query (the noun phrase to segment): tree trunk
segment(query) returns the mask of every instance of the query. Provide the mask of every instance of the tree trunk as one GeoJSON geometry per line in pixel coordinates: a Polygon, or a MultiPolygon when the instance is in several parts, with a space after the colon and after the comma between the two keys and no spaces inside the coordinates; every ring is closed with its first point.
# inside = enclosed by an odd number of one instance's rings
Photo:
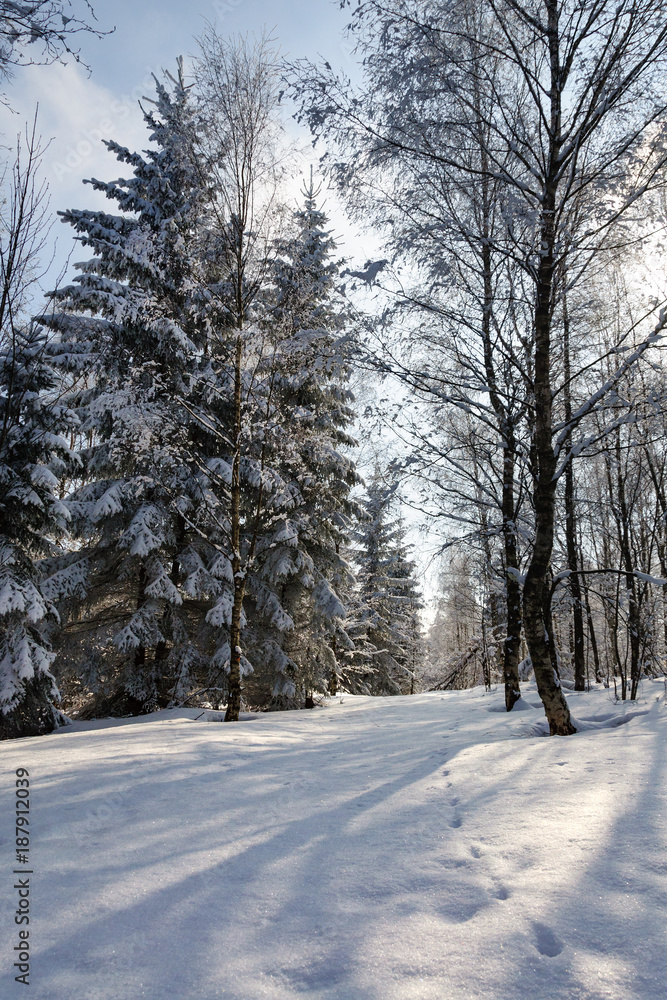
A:
{"type": "Polygon", "coordinates": [[[520,697],[520,687],[519,670],[522,620],[521,607],[521,588],[518,576],[518,563],[517,540],[515,522],[514,477],[515,457],[515,442],[513,433],[507,428],[504,443],[502,513],[506,576],[506,611],[507,627],[503,650],[503,671],[506,709],[509,713],[520,697]]]}
{"type": "MultiPolygon", "coordinates": [[[[612,607],[609,612],[608,625],[611,634],[614,657],[621,681],[621,697],[624,702],[627,697],[627,665],[626,658],[621,658],[618,640],[618,628],[620,597],[620,587],[621,577],[619,572],[616,581],[616,590],[615,599],[612,607]]],[[[614,678],[615,687],[616,689],[616,683],[614,678]]]]}
{"type": "Polygon", "coordinates": [[[550,318],[549,313],[551,292],[550,255],[541,262],[536,313],[535,390],[535,439],[538,476],[534,495],[535,517],[535,540],[524,587],[524,627],[538,690],[543,703],[551,735],[569,735],[576,731],[571,721],[569,709],[553,666],[552,657],[552,643],[549,636],[549,623],[545,616],[545,608],[550,605],[548,579],[553,543],[556,481],[554,477],[556,465],[552,442],[550,363],[550,318]]]}
{"type": "MultiPolygon", "coordinates": [[[[178,586],[180,570],[178,555],[182,548],[185,539],[186,527],[185,520],[182,514],[177,514],[175,522],[175,553],[173,558],[169,577],[174,586],[178,586]]],[[[169,644],[166,640],[162,640],[157,644],[155,653],[156,673],[162,679],[162,666],[167,659],[169,652],[169,644]]],[[[162,617],[163,624],[167,626],[173,606],[167,605],[164,610],[162,617]]]]}
{"type": "Polygon", "coordinates": [[[591,610],[587,586],[584,583],[583,591],[586,611],[587,623],[589,632],[591,648],[593,658],[595,677],[596,683],[601,683],[603,679],[602,677],[597,640],[591,610]]]}
{"type": "Polygon", "coordinates": [[[571,721],[569,709],[552,663],[552,643],[549,636],[549,624],[545,619],[544,607],[549,601],[547,585],[547,578],[553,542],[554,488],[551,482],[545,482],[544,464],[542,460],[541,476],[535,498],[536,526],[534,547],[524,587],[524,627],[539,694],[543,703],[551,735],[570,735],[576,731],[571,721]]]}
{"type": "MultiPolygon", "coordinates": [[[[565,491],[564,496],[567,560],[567,564],[570,575],[569,583],[572,598],[574,687],[576,691],[584,691],[586,686],[586,672],[581,581],[579,575],[578,555],[576,540],[577,529],[575,503],[574,476],[573,461],[570,457],[565,470],[565,491]]],[[[563,296],[563,342],[564,364],[564,398],[565,420],[569,423],[572,418],[571,383],[570,348],[570,327],[566,292],[563,296]]],[[[572,435],[568,434],[563,448],[570,449],[572,435]]]]}
{"type": "Polygon", "coordinates": [[[586,686],[585,646],[581,580],[579,574],[578,555],[576,543],[576,520],[574,498],[573,469],[570,461],[565,472],[565,507],[567,560],[570,577],[569,581],[573,605],[572,611],[573,617],[573,648],[574,686],[576,691],[584,691],[586,686]]]}
{"type": "MultiPolygon", "coordinates": [[[[661,570],[662,579],[667,579],[667,498],[664,488],[664,469],[658,470],[651,450],[648,445],[644,445],[644,452],[655,491],[658,505],[657,517],[656,519],[659,527],[656,547],[661,570]]],[[[667,582],[662,587],[663,629],[663,671],[665,661],[667,661],[667,582]]]]}
{"type": "Polygon", "coordinates": [[[241,680],[241,620],[245,588],[245,576],[242,570],[240,546],[241,486],[240,466],[241,448],[241,417],[242,337],[239,331],[236,343],[234,404],[235,446],[232,469],[231,498],[231,531],[233,588],[233,600],[230,630],[230,666],[228,682],[228,701],[225,716],[225,722],[238,721],[241,708],[242,695],[241,680]]]}
{"type": "Polygon", "coordinates": [[[626,582],[626,591],[628,602],[628,638],[630,650],[630,699],[635,701],[641,672],[640,651],[640,634],[641,626],[634,570],[632,549],[630,539],[630,518],[625,489],[625,481],[621,464],[621,433],[618,427],[616,434],[616,458],[617,484],[621,530],[619,539],[626,582]]]}
{"type": "Polygon", "coordinates": [[[534,322],[534,441],[537,478],[534,490],[535,534],[533,549],[524,587],[524,627],[538,689],[549,725],[551,735],[569,735],[576,731],[571,721],[569,709],[553,667],[545,610],[550,601],[548,580],[553,544],[555,510],[556,462],[552,441],[551,330],[554,286],[556,234],[555,211],[559,166],[558,156],[561,125],[561,78],[558,30],[558,2],[547,0],[547,27],[549,39],[551,83],[550,88],[550,148],[543,196],[539,256],[536,277],[534,322]]]}
{"type": "MultiPolygon", "coordinates": [[[[491,253],[486,237],[482,252],[484,280],[484,307],[482,321],[485,369],[490,393],[490,399],[498,420],[503,449],[502,495],[502,519],[504,546],[507,632],[503,647],[503,674],[506,709],[509,713],[520,697],[520,685],[519,672],[521,631],[522,623],[516,528],[515,523],[515,478],[516,444],[514,430],[509,412],[497,388],[491,341],[491,320],[493,304],[492,271],[491,253]]],[[[488,236],[488,218],[489,212],[487,187],[483,184],[484,224],[484,236],[488,236]]]]}
{"type": "Polygon", "coordinates": [[[241,616],[244,593],[244,588],[235,586],[230,631],[230,668],[228,682],[228,699],[224,722],[238,721],[241,708],[242,697],[241,678],[241,616]]]}
{"type": "Polygon", "coordinates": [[[483,137],[484,119],[481,108],[481,97],[477,77],[473,75],[473,100],[480,141],[481,193],[481,257],[483,280],[482,334],[485,372],[489,390],[490,401],[496,415],[504,452],[502,482],[502,517],[504,544],[507,631],[503,646],[503,674],[506,710],[510,712],[520,697],[520,682],[518,668],[520,657],[521,627],[521,596],[518,575],[515,517],[514,475],[515,471],[516,445],[510,405],[498,390],[492,342],[492,322],[494,306],[493,265],[491,246],[492,216],[494,209],[490,180],[488,149],[483,137]]]}
{"type": "MultiPolygon", "coordinates": [[[[136,609],[140,610],[144,603],[145,599],[146,571],[142,562],[139,571],[136,609]]],[[[146,649],[143,643],[136,647],[134,657],[134,670],[135,674],[142,673],[146,662],[146,649]]]]}

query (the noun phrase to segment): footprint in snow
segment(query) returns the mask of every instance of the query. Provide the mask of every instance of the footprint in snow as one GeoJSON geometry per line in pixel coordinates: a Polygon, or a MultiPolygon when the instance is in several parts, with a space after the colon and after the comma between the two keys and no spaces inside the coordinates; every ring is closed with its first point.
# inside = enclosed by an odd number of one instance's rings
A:
{"type": "Polygon", "coordinates": [[[449,824],[451,828],[456,829],[460,828],[462,825],[462,820],[459,815],[455,815],[449,824]]]}
{"type": "Polygon", "coordinates": [[[483,853],[481,848],[475,845],[470,847],[470,852],[472,856],[477,859],[481,858],[483,853]]]}
{"type": "Polygon", "coordinates": [[[538,951],[543,955],[547,957],[556,957],[563,951],[565,944],[552,929],[545,925],[538,922],[534,922],[533,927],[535,935],[535,944],[538,951]]]}
{"type": "Polygon", "coordinates": [[[472,919],[475,915],[488,906],[488,900],[483,898],[464,900],[453,900],[449,903],[438,908],[441,916],[448,922],[456,924],[465,923],[472,919]]]}

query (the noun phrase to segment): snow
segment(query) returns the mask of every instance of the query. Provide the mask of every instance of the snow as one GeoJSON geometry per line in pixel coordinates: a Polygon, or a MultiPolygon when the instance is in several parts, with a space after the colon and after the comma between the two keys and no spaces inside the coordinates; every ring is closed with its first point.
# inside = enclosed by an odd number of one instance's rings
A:
{"type": "Polygon", "coordinates": [[[341,272],[341,276],[349,275],[362,281],[371,286],[380,272],[384,269],[389,262],[386,258],[375,262],[367,261],[362,271],[354,271],[346,270],[341,272]]]}
{"type": "Polygon", "coordinates": [[[315,1000],[663,1000],[667,969],[664,911],[667,904],[666,748],[667,720],[662,683],[644,681],[639,702],[620,704],[603,688],[567,697],[583,731],[566,738],[542,738],[542,711],[533,685],[525,685],[520,713],[503,714],[501,689],[378,698],[342,696],[315,710],[246,716],[237,724],[222,724],[220,713],[183,709],[135,719],[78,723],[53,735],[0,744],[2,832],[5,873],[0,890],[1,938],[0,997],[21,996],[11,970],[15,903],[9,869],[13,852],[13,771],[27,766],[31,780],[32,994],[39,1000],[146,998],[150,1000],[294,1000],[306,996],[315,1000]]]}

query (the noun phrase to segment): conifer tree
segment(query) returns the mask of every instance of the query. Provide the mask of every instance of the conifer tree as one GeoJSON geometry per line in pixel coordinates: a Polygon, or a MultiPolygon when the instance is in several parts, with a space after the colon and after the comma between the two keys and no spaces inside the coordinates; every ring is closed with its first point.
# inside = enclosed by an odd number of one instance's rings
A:
{"type": "Polygon", "coordinates": [[[275,267],[275,301],[269,317],[279,339],[275,362],[280,404],[291,444],[284,454],[283,467],[289,480],[298,484],[300,504],[292,517],[307,573],[296,573],[283,581],[281,599],[296,624],[285,636],[281,648],[294,664],[308,704],[314,690],[329,691],[337,675],[337,651],[351,645],[343,625],[347,613],[338,592],[346,588],[351,571],[341,553],[348,540],[350,525],[358,510],[348,493],[359,479],[349,453],[356,443],[347,430],[353,418],[353,396],[347,384],[352,343],[348,310],[337,287],[341,264],[335,260],[336,243],[327,228],[328,218],[317,202],[321,190],[315,186],[311,169],[310,180],[303,190],[304,206],[296,213],[297,233],[280,247],[275,267]]]}
{"type": "Polygon", "coordinates": [[[42,560],[67,527],[67,512],[58,497],[58,480],[71,456],[65,436],[71,432],[76,420],[59,398],[50,344],[37,327],[26,319],[42,275],[41,258],[48,237],[47,190],[39,175],[42,150],[35,123],[18,141],[15,160],[5,177],[5,194],[0,209],[0,739],[48,732],[63,719],[53,705],[58,695],[50,669],[53,658],[48,633],[57,616],[51,599],[53,580],[48,594],[42,584],[42,560]]]}
{"type": "Polygon", "coordinates": [[[197,141],[194,109],[179,59],[177,75],[156,82],[156,96],[143,113],[153,147],[143,155],[106,141],[108,151],[134,171],[129,179],[88,182],[117,204],[118,214],[73,210],[62,213],[63,220],[73,226],[82,245],[93,248],[95,257],[78,266],[81,273],[72,284],[53,294],[54,311],[47,322],[59,335],[72,367],[86,366],[91,373],[74,400],[81,425],[84,470],[81,484],[68,499],[74,526],[83,548],[65,560],[69,569],[85,560],[89,590],[99,583],[115,591],[115,604],[124,611],[112,640],[123,661],[122,687],[134,712],[153,706],[165,695],[163,678],[176,687],[194,656],[180,611],[185,595],[199,597],[204,589],[218,589],[198,553],[198,535],[190,530],[202,486],[184,458],[189,431],[183,401],[189,393],[189,377],[211,324],[211,306],[200,273],[201,245],[200,229],[207,195],[205,173],[194,154],[197,141]]]}
{"type": "MultiPolygon", "coordinates": [[[[219,328],[206,366],[197,377],[202,394],[199,411],[204,454],[218,457],[206,459],[215,528],[211,536],[226,567],[226,582],[206,620],[221,631],[212,663],[215,671],[231,671],[232,615],[238,591],[235,580],[242,580],[240,676],[251,699],[282,708],[310,702],[313,690],[326,691],[336,675],[336,648],[351,644],[341,624],[346,612],[336,590],[351,572],[340,552],[355,507],[347,495],[357,478],[352,460],[341,452],[355,443],[345,429],[352,418],[351,394],[346,387],[349,347],[345,313],[334,286],[340,265],[331,259],[336,247],[326,229],[326,218],[316,205],[317,193],[311,181],[291,239],[279,241],[258,294],[244,306],[241,360],[235,347],[238,325],[219,328]],[[233,441],[238,449],[238,480],[235,488],[233,441]],[[235,544],[232,531],[235,516],[240,526],[235,544]]],[[[239,230],[233,221],[226,236],[230,244],[220,258],[232,262],[238,254],[239,230]]]]}
{"type": "Polygon", "coordinates": [[[16,328],[10,323],[2,329],[0,341],[0,739],[36,735],[49,732],[64,719],[53,704],[60,697],[50,668],[55,655],[51,650],[47,628],[58,621],[56,610],[41,584],[39,560],[50,552],[54,541],[67,530],[68,513],[58,496],[58,480],[70,458],[65,434],[72,429],[73,416],[55,396],[56,374],[49,362],[45,338],[36,327],[16,328]]]}
{"type": "MultiPolygon", "coordinates": [[[[278,77],[276,59],[267,42],[231,44],[209,28],[200,42],[201,54],[197,68],[202,114],[206,122],[204,141],[214,167],[215,190],[211,202],[213,221],[209,251],[216,279],[211,290],[221,315],[210,336],[194,382],[193,408],[198,420],[200,438],[192,460],[204,470],[210,526],[206,536],[215,548],[221,588],[206,618],[214,633],[211,684],[226,676],[227,696],[226,721],[237,721],[242,706],[244,679],[254,670],[246,648],[250,640],[247,613],[251,604],[254,619],[282,632],[293,625],[274,590],[263,583],[263,565],[272,561],[275,578],[291,571],[293,532],[289,516],[298,503],[298,489],[283,478],[276,459],[283,442],[274,375],[275,343],[262,327],[266,284],[273,257],[273,228],[276,215],[275,178],[277,131],[278,77]]],[[[258,649],[262,657],[270,656],[271,649],[258,649]]]]}
{"type": "Polygon", "coordinates": [[[202,394],[199,411],[203,438],[208,437],[210,488],[215,504],[215,542],[227,564],[227,582],[206,619],[219,631],[212,665],[228,675],[227,721],[238,719],[243,692],[264,700],[268,691],[276,706],[292,705],[335,670],[334,637],[343,608],[335,592],[335,574],[347,572],[336,551],[354,468],[339,450],[349,439],[344,429],[350,418],[344,370],[343,329],[332,304],[337,266],[329,259],[334,249],[311,184],[292,239],[275,239],[275,220],[284,223],[270,182],[276,170],[278,79],[275,56],[265,42],[232,46],[209,31],[204,38],[199,72],[208,119],[215,122],[209,141],[216,144],[217,179],[217,253],[220,272],[216,291],[227,307],[226,320],[215,332],[208,363],[198,378],[202,394]]]}
{"type": "Polygon", "coordinates": [[[354,613],[355,624],[351,632],[356,649],[352,659],[355,673],[355,686],[360,690],[373,695],[410,693],[414,691],[415,671],[423,652],[423,640],[419,615],[422,605],[415,576],[415,564],[410,560],[403,525],[393,514],[392,508],[395,501],[395,486],[387,486],[376,476],[368,490],[368,497],[364,505],[367,517],[359,532],[359,544],[355,556],[359,568],[354,613]]]}

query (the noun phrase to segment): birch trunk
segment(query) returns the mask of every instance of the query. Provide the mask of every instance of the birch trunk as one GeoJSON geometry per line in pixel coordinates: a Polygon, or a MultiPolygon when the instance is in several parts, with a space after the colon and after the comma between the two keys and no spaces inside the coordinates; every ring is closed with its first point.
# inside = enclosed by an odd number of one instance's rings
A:
{"type": "Polygon", "coordinates": [[[568,706],[553,666],[545,607],[550,603],[548,581],[553,545],[555,511],[556,461],[553,444],[551,365],[551,333],[555,269],[556,226],[555,214],[559,166],[558,156],[561,119],[560,64],[558,26],[559,4],[554,0],[546,2],[551,80],[550,91],[550,141],[541,215],[540,256],[536,274],[534,325],[534,449],[537,476],[534,493],[535,533],[533,549],[524,587],[524,627],[538,690],[543,704],[551,735],[569,735],[576,731],[572,723],[568,706]]]}

